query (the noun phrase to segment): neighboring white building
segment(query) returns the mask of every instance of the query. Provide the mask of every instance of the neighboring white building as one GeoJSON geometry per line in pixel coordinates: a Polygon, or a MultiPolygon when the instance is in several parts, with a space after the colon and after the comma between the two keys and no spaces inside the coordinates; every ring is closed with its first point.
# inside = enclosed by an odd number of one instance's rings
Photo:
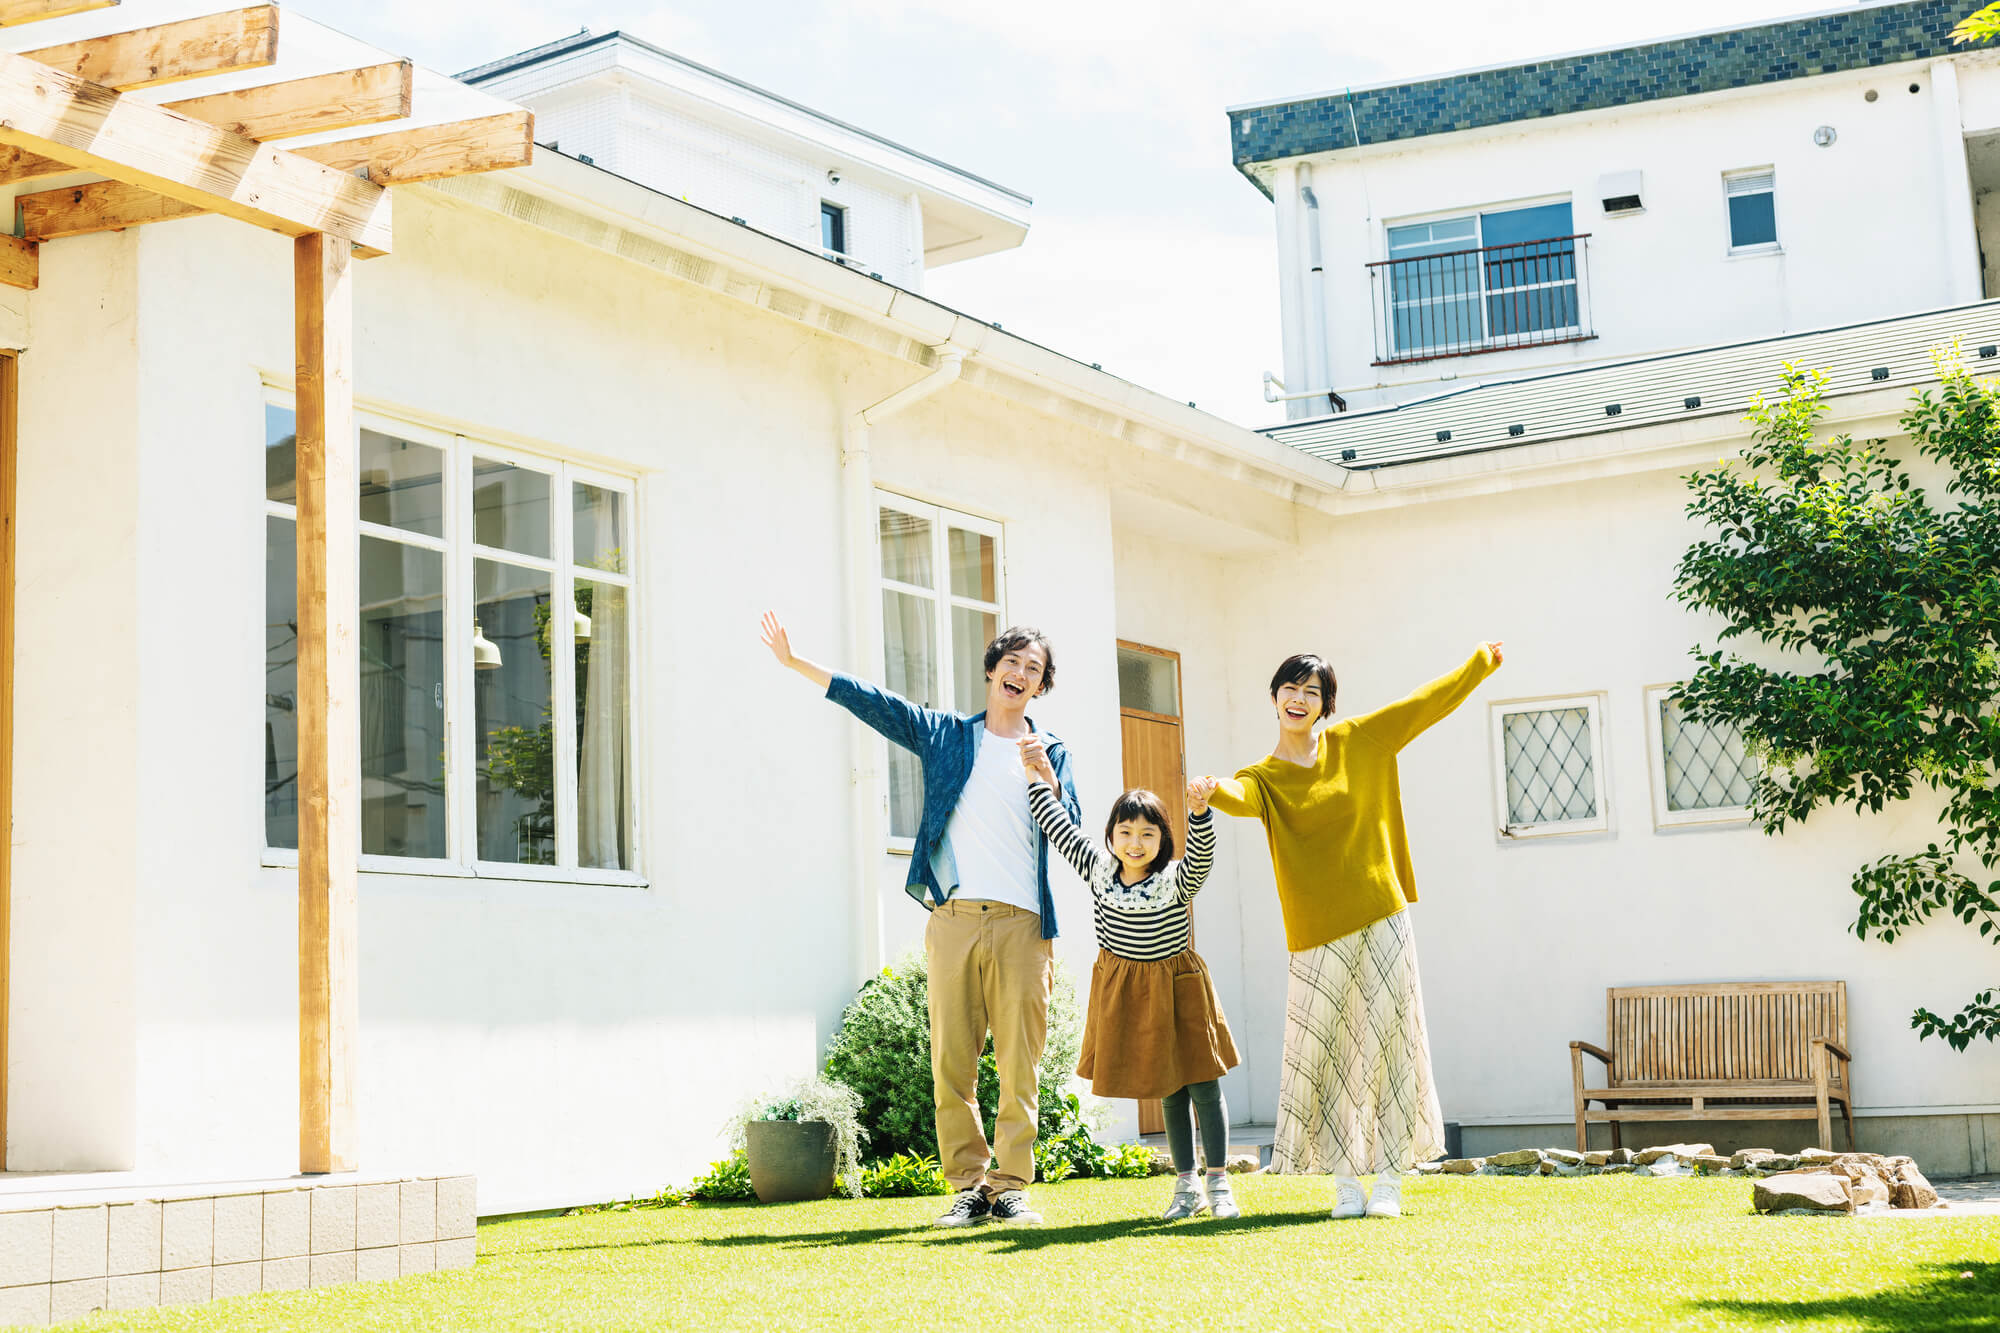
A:
{"type": "MultiPolygon", "coordinates": [[[[1834,425],[1884,433],[1939,340],[2000,344],[2000,306],[1982,304],[1656,364],[1616,363],[1386,414],[1351,413],[1257,434],[927,301],[911,289],[949,222],[984,246],[1019,242],[1026,200],[799,112],[782,172],[713,146],[789,106],[619,37],[480,76],[483,89],[546,102],[532,165],[397,189],[395,250],[357,268],[355,388],[361,416],[363,868],[359,907],[361,1160],[369,1171],[475,1172],[486,1214],[650,1192],[707,1164],[732,1107],[815,1066],[854,987],[919,936],[925,918],[904,896],[908,770],[767,658],[756,615],[780,609],[802,651],[941,703],[973,698],[985,635],[1015,620],[1047,629],[1062,660],[1058,688],[1033,714],[1071,744],[1087,817],[1123,789],[1141,724],[1173,728],[1188,772],[1231,772],[1268,748],[1270,668],[1302,648],[1334,658],[1343,710],[1368,709],[1455,665],[1480,637],[1507,641],[1505,670],[1404,757],[1404,792],[1423,900],[1416,910],[1442,1098],[1471,1151],[1568,1135],[1568,1039],[1601,1040],[1604,986],[1649,980],[1835,976],[1849,981],[1863,1142],[1913,1148],[1939,1174],[2000,1166],[2000,1068],[1909,1034],[1909,1009],[1955,1003],[1991,975],[1992,947],[1941,924],[1887,947],[1848,936],[1842,885],[1858,862],[1923,839],[1932,807],[1820,816],[1774,840],[1746,828],[1727,777],[1671,794],[1660,697],[1711,627],[1665,600],[1674,560],[1689,541],[1679,475],[1740,445],[1742,401],[1793,354],[1837,367],[1834,425]],[[821,254],[811,212],[828,169],[923,213],[898,281],[821,254]],[[657,177],[613,116],[554,129],[575,58],[641,102],[679,105],[686,136],[648,129],[656,159],[709,162],[707,186],[657,177]],[[1594,763],[1555,803],[1515,799],[1519,715],[1542,714],[1594,763]],[[705,112],[672,91],[714,85],[741,103],[705,112]],[[745,211],[775,171],[774,212],[745,211]]],[[[0,309],[0,346],[20,353],[15,782],[5,1126],[9,1170],[120,1171],[191,1181],[289,1173],[297,1163],[299,1011],[290,777],[288,413],[295,387],[288,242],[213,216],[49,240],[39,288],[0,309]]],[[[1239,1121],[1275,1113],[1286,961],[1261,831],[1227,822],[1197,932],[1246,1060],[1225,1085],[1239,1121]]],[[[1595,186],[1594,181],[1405,190],[1393,216],[1535,199],[1595,186]]],[[[1059,871],[1060,957],[1080,980],[1095,953],[1083,888],[1059,871]]],[[[1660,337],[1717,343],[1794,328],[1714,324],[1660,337]]],[[[1884,192],[1857,180],[1834,203],[1868,207],[1884,192]]],[[[1333,164],[1314,181],[1325,214],[1337,199],[1333,164]]],[[[1906,305],[1953,305],[1943,285],[1906,305]]]]}
{"type": "Polygon", "coordinates": [[[1028,232],[1029,197],[619,32],[585,32],[465,71],[460,79],[535,111],[539,142],[588,163],[869,272],[906,290],[921,291],[927,269],[1019,246],[1028,232]]]}
{"type": "Polygon", "coordinates": [[[1327,414],[1329,387],[1353,410],[1425,395],[1442,386],[1871,320],[2000,294],[2000,51],[1952,46],[1945,35],[1969,7],[1946,0],[1844,6],[1796,19],[1231,108],[1235,163],[1274,203],[1289,419],[1327,414]]]}

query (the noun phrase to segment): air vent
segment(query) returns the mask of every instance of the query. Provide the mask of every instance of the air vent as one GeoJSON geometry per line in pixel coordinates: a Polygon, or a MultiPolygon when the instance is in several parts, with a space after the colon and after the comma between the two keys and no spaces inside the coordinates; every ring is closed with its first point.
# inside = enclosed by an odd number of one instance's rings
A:
{"type": "Polygon", "coordinates": [[[1619,416],[1622,412],[1622,405],[1618,403],[1606,404],[1604,410],[1606,416],[1619,416]]]}
{"type": "Polygon", "coordinates": [[[1510,437],[1519,437],[1525,434],[1525,426],[1521,424],[1511,424],[1506,428],[1510,437]]]}
{"type": "Polygon", "coordinates": [[[1452,435],[1451,430],[1438,430],[1435,435],[1436,441],[1440,443],[1445,443],[1451,441],[1452,435]]]}
{"type": "Polygon", "coordinates": [[[1598,194],[1604,214],[1608,217],[1635,214],[1644,211],[1642,171],[1634,170],[1603,173],[1598,182],[1598,194]]]}
{"type": "Polygon", "coordinates": [[[1345,448],[1340,451],[1340,457],[1343,462],[1351,462],[1355,461],[1357,454],[1356,450],[1352,448],[1345,448]]]}
{"type": "Polygon", "coordinates": [[[1684,408],[1691,410],[1699,408],[1702,402],[1700,396],[1688,396],[1683,399],[1684,408]]]}
{"type": "Polygon", "coordinates": [[[1887,367],[1875,367],[1870,372],[1872,381],[1882,381],[1889,378],[1890,373],[1887,367]]]}

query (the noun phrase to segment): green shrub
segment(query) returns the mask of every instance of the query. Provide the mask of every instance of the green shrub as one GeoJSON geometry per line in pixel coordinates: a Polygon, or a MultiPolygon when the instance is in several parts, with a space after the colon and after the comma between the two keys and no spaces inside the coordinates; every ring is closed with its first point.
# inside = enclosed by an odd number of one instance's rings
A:
{"type": "MultiPolygon", "coordinates": [[[[846,1010],[828,1049],[825,1075],[853,1089],[862,1100],[861,1122],[869,1127],[870,1146],[879,1153],[937,1156],[929,1033],[926,961],[921,951],[912,950],[863,986],[846,1010]]],[[[1039,1138],[1045,1138],[1062,1122],[1067,1087],[1081,1049],[1082,1023],[1076,984],[1059,962],[1055,966],[1046,1045],[1038,1068],[1039,1138]]],[[[998,1097],[997,1069],[990,1039],[979,1063],[978,1094],[986,1134],[991,1140],[998,1097]]]]}
{"type": "Polygon", "coordinates": [[[686,1198],[706,1202],[734,1201],[754,1199],[755,1195],[750,1178],[746,1152],[738,1150],[726,1158],[711,1164],[707,1172],[696,1177],[686,1192],[686,1198]]]}
{"type": "Polygon", "coordinates": [[[1113,1178],[1145,1178],[1153,1173],[1155,1158],[1153,1150],[1142,1144],[1128,1143],[1107,1150],[1103,1159],[1103,1174],[1113,1178]]]}
{"type": "Polygon", "coordinates": [[[897,1154],[892,1157],[868,1164],[860,1173],[858,1194],[873,1198],[943,1195],[951,1191],[935,1159],[923,1155],[897,1154]]]}
{"type": "Polygon", "coordinates": [[[1053,1182],[1074,1176],[1079,1178],[1104,1175],[1109,1150],[1097,1143],[1091,1133],[1081,1100],[1076,1094],[1067,1094],[1058,1099],[1054,1116],[1044,1115],[1036,1155],[1038,1172],[1043,1180],[1053,1182]]]}

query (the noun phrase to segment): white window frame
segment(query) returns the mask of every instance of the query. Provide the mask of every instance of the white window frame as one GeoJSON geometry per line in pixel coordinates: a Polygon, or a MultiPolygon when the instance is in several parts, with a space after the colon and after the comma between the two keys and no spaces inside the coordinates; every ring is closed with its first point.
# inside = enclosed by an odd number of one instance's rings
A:
{"type": "MultiPolygon", "coordinates": [[[[637,479],[441,429],[373,409],[356,409],[356,425],[443,451],[444,535],[441,539],[362,521],[360,533],[444,553],[445,643],[446,858],[424,858],[362,853],[357,868],[366,873],[636,886],[647,886],[640,817],[644,808],[641,754],[642,606],[631,554],[639,527],[637,479]],[[575,707],[554,706],[557,864],[550,866],[477,860],[473,637],[474,559],[488,559],[551,573],[552,621],[555,608],[572,609],[577,578],[626,587],[628,612],[627,675],[628,829],[632,869],[611,870],[578,866],[575,707]],[[550,559],[474,545],[471,507],[474,458],[510,464],[547,475],[551,481],[550,559]],[[574,483],[603,487],[623,496],[627,558],[622,574],[579,568],[574,561],[574,483]]],[[[556,703],[574,699],[574,655],[552,651],[551,698],[556,703]]],[[[261,405],[296,411],[296,393],[267,385],[261,405]]],[[[264,846],[261,864],[296,868],[297,850],[264,846]]],[[[266,497],[261,514],[296,522],[296,506],[266,497]]]]}
{"type": "Polygon", "coordinates": [[[1686,682],[1674,682],[1646,687],[1645,692],[1645,727],[1648,743],[1649,775],[1655,831],[1708,827],[1745,827],[1751,822],[1748,806],[1732,806],[1680,811],[1670,810],[1664,762],[1663,707],[1686,682]]]}
{"type": "Polygon", "coordinates": [[[1721,175],[1723,236],[1726,254],[1731,257],[1755,257],[1782,253],[1783,229],[1778,211],[1775,186],[1775,167],[1765,166],[1726,171],[1721,175]],[[1736,246],[1728,202],[1731,197],[1768,192],[1772,198],[1774,240],[1742,246],[1736,246]],[[1770,183],[1768,190],[1731,190],[1733,182],[1754,180],[1761,177],[1769,177],[1770,183]]]}
{"type": "Polygon", "coordinates": [[[1492,702],[1489,717],[1496,837],[1501,843],[1613,832],[1612,789],[1603,724],[1606,710],[1603,692],[1516,699],[1492,702]],[[1598,812],[1595,818],[1527,824],[1510,824],[1507,788],[1505,718],[1514,714],[1576,709],[1587,711],[1598,812]]]}
{"type": "MultiPolygon", "coordinates": [[[[1577,292],[1577,322],[1546,331],[1580,335],[1586,319],[1585,295],[1580,274],[1564,280],[1493,289],[1486,286],[1487,268],[1483,260],[1479,265],[1477,297],[1481,335],[1478,339],[1403,348],[1393,345],[1396,304],[1392,291],[1383,294],[1391,325],[1389,335],[1394,355],[1406,351],[1437,355],[1449,355],[1484,349],[1495,342],[1489,328],[1490,312],[1487,302],[1494,296],[1523,291],[1569,286],[1577,292]]],[[[1400,227],[1469,220],[1473,225],[1472,250],[1486,249],[1482,215],[1564,204],[1572,205],[1572,227],[1576,226],[1574,197],[1565,193],[1529,199],[1419,214],[1384,222],[1381,229],[1382,259],[1396,261],[1389,233],[1400,227]]],[[[1433,305],[1463,297],[1426,299],[1402,303],[1406,306],[1433,305]]]]}
{"type": "MultiPolygon", "coordinates": [[[[956,685],[952,638],[952,608],[962,608],[992,613],[1001,629],[1007,627],[1005,550],[1003,523],[878,487],[875,494],[874,559],[877,604],[885,590],[929,599],[935,607],[933,655],[939,671],[937,707],[956,710],[956,685]],[[887,578],[882,571],[880,514],[885,509],[929,522],[933,541],[932,566],[936,587],[928,588],[887,578]],[[952,527],[990,537],[994,541],[996,601],[988,602],[952,593],[950,583],[949,531],[952,527]]],[[[878,740],[883,774],[883,828],[890,828],[887,783],[888,741],[878,740]]],[[[914,852],[915,838],[885,833],[888,852],[908,856],[914,852]]],[[[878,679],[885,673],[886,645],[879,621],[874,650],[878,679]]]]}

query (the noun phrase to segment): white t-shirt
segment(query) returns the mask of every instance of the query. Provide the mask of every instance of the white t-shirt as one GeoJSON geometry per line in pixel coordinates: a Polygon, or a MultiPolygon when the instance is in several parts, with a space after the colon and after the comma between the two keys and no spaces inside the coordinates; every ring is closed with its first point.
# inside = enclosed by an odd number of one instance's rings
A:
{"type": "Polygon", "coordinates": [[[959,876],[959,900],[1001,902],[1039,914],[1037,827],[1028,808],[1028,777],[1021,763],[1018,743],[983,729],[974,767],[945,829],[959,876]]]}

